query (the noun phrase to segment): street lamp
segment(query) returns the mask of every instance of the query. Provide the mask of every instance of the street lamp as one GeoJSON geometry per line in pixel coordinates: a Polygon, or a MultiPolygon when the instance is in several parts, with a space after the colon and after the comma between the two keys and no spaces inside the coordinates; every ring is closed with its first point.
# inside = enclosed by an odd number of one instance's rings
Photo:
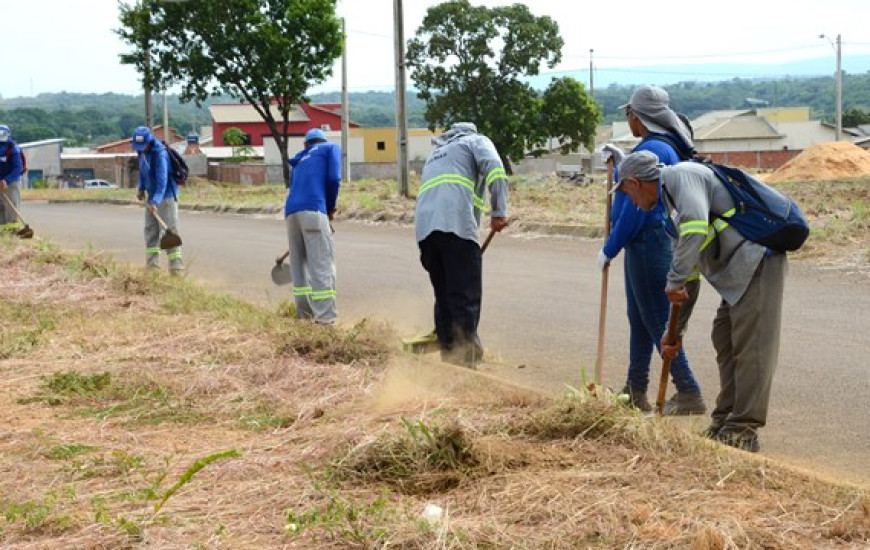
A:
{"type": "Polygon", "coordinates": [[[842,130],[842,83],[841,54],[841,34],[836,35],[836,45],[829,37],[824,34],[820,34],[819,39],[827,39],[836,53],[836,92],[835,115],[835,138],[838,142],[841,138],[842,130]]]}

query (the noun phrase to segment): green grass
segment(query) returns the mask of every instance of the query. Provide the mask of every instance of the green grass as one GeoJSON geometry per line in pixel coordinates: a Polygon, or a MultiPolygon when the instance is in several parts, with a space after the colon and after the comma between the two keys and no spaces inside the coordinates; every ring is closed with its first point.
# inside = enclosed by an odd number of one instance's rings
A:
{"type": "Polygon", "coordinates": [[[50,448],[43,452],[42,455],[49,460],[67,460],[82,454],[89,453],[98,449],[98,447],[86,445],[74,444],[66,444],[64,445],[57,445],[50,448]]]}
{"type": "Polygon", "coordinates": [[[54,308],[39,304],[13,302],[0,296],[0,332],[3,336],[0,340],[0,359],[7,359],[15,357],[22,357],[44,344],[48,336],[56,329],[60,319],[61,312],[54,308]]]}

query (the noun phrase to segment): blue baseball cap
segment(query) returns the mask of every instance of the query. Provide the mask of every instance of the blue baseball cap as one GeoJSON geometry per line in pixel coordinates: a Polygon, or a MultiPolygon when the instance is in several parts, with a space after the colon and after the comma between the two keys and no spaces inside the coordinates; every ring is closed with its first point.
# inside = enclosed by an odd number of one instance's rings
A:
{"type": "Polygon", "coordinates": [[[11,132],[10,128],[6,125],[0,125],[0,142],[7,142],[11,137],[11,132]]]}
{"type": "Polygon", "coordinates": [[[140,152],[145,150],[146,146],[154,140],[153,136],[149,128],[145,126],[138,126],[133,132],[131,143],[133,149],[140,152]]]}
{"type": "Polygon", "coordinates": [[[326,135],[321,129],[317,128],[313,128],[308,130],[304,137],[304,141],[307,142],[319,139],[326,141],[326,135]]]}

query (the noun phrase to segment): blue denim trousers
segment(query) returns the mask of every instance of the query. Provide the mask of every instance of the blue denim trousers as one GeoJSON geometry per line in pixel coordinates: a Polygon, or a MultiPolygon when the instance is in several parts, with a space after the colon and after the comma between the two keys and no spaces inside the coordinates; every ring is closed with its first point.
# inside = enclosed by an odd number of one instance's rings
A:
{"type": "MultiPolygon", "coordinates": [[[[666,331],[670,305],[665,292],[666,278],[672,258],[671,242],[662,224],[657,224],[642,229],[625,248],[624,263],[625,289],[630,330],[630,352],[627,385],[632,391],[647,391],[653,349],[659,348],[661,338],[666,331]]],[[[678,392],[700,392],[700,388],[689,366],[685,353],[682,349],[670,364],[670,375],[678,392]]]]}

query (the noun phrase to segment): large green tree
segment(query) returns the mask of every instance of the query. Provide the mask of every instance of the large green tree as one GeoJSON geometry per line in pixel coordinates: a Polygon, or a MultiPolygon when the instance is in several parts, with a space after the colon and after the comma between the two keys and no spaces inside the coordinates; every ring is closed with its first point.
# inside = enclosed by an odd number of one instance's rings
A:
{"type": "MultiPolygon", "coordinates": [[[[541,109],[546,101],[521,78],[539,74],[542,67],[553,67],[560,62],[563,43],[556,21],[547,16],[534,16],[524,4],[490,8],[471,5],[468,0],[452,0],[429,8],[422,24],[408,45],[407,64],[412,70],[411,77],[418,91],[418,96],[426,102],[426,119],[430,128],[445,127],[457,121],[471,121],[494,142],[509,173],[511,169],[511,161],[523,158],[528,150],[541,147],[550,136],[550,129],[542,124],[541,109]]],[[[582,131],[565,131],[566,122],[561,124],[560,135],[583,135],[582,131]]],[[[582,126],[586,121],[576,119],[575,124],[582,126]]]]}
{"type": "Polygon", "coordinates": [[[557,139],[559,143],[558,149],[563,155],[577,150],[579,144],[583,144],[590,152],[594,147],[594,142],[597,126],[601,119],[601,112],[592,97],[586,93],[585,86],[575,79],[568,77],[553,80],[544,93],[540,114],[541,126],[547,129],[550,136],[557,139]]]}
{"type": "Polygon", "coordinates": [[[268,126],[281,154],[285,184],[289,186],[288,145],[289,117],[296,104],[304,100],[309,87],[326,79],[331,73],[334,62],[341,54],[343,43],[340,20],[335,11],[337,0],[197,0],[182,2],[167,2],[163,0],[140,0],[131,10],[135,13],[144,9],[149,16],[130,17],[136,25],[127,25],[122,14],[120,34],[134,49],[131,60],[141,72],[146,66],[145,51],[153,72],[149,81],[162,88],[171,82],[181,85],[181,100],[195,102],[199,105],[212,95],[225,94],[244,100],[251,104],[268,126]]]}

